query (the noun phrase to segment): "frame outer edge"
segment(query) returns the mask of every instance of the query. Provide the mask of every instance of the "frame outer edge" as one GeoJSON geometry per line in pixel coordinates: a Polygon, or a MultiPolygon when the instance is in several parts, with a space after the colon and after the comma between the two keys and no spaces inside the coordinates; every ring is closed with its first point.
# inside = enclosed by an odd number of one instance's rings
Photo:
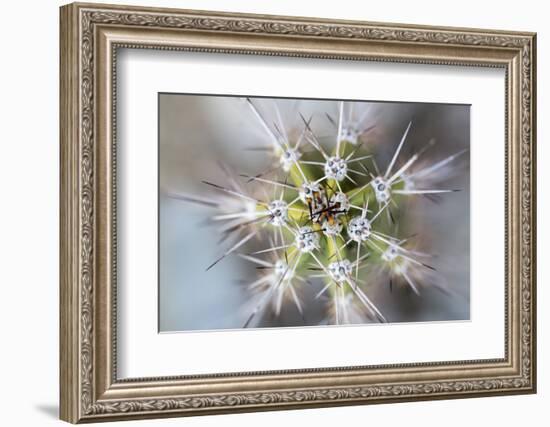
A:
{"type": "Polygon", "coordinates": [[[59,373],[60,385],[60,396],[59,419],[75,424],[79,419],[79,299],[78,273],[79,269],[78,209],[78,123],[79,119],[78,108],[78,69],[78,29],[77,8],[73,5],[60,6],[60,34],[59,39],[60,57],[59,70],[60,74],[59,89],[60,115],[59,119],[60,149],[60,270],[59,298],[60,304],[59,334],[60,356],[60,369],[59,373]]]}
{"type": "Polygon", "coordinates": [[[537,271],[537,180],[537,99],[537,33],[532,33],[530,44],[531,52],[531,73],[530,77],[531,89],[530,115],[531,141],[531,206],[531,255],[531,388],[533,393],[536,394],[538,385],[537,368],[537,271]]]}

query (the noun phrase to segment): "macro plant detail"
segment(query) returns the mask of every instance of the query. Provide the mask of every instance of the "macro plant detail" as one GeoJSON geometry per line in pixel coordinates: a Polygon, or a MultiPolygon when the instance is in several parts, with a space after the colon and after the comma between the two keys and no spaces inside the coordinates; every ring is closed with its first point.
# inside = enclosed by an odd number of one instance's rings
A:
{"type": "Polygon", "coordinates": [[[257,145],[242,150],[261,153],[270,159],[268,167],[253,174],[242,173],[220,163],[225,178],[222,182],[202,181],[205,191],[200,195],[171,193],[170,197],[201,206],[209,211],[209,224],[220,237],[221,253],[205,269],[210,271],[230,256],[254,266],[257,275],[244,284],[249,298],[242,327],[255,327],[268,311],[278,317],[284,307],[292,306],[304,319],[306,304],[301,296],[306,289],[315,289],[315,303],[323,306],[324,318],[321,324],[348,324],[393,321],[371,295],[376,288],[385,287],[390,294],[398,287],[421,297],[425,288],[435,288],[450,297],[453,293],[434,264],[435,256],[423,247],[422,237],[414,228],[410,204],[430,204],[430,209],[437,210],[441,199],[461,189],[447,186],[448,179],[460,171],[457,161],[467,150],[463,149],[441,158],[429,155],[436,142],[431,139],[408,155],[405,149],[415,124],[414,116],[401,131],[400,136],[391,146],[380,146],[371,135],[377,125],[371,102],[335,101],[336,107],[319,115],[301,112],[299,100],[290,111],[282,111],[275,99],[236,99],[232,102],[246,105],[247,116],[242,119],[262,132],[257,145]],[[391,156],[379,156],[379,150],[391,151],[391,156]],[[250,243],[255,241],[261,249],[250,250],[250,243]]]}

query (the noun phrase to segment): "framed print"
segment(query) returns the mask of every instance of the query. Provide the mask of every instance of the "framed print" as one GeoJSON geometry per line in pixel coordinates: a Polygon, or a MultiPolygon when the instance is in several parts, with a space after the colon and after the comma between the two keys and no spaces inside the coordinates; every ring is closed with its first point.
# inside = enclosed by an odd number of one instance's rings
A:
{"type": "Polygon", "coordinates": [[[528,33],[86,4],[73,4],[61,7],[61,352],[61,418],[71,423],[525,393],[536,391],[536,331],[535,34],[528,33]]]}

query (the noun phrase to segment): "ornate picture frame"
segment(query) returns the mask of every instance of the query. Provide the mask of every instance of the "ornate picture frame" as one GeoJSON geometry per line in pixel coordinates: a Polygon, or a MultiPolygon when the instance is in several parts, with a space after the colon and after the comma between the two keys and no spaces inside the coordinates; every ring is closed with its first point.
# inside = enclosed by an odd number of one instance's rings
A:
{"type": "Polygon", "coordinates": [[[298,408],[529,393],[536,392],[536,98],[536,36],[532,33],[344,21],[76,3],[61,7],[60,120],[61,149],[60,292],[60,419],[73,423],[298,408]],[[116,351],[117,269],[116,200],[116,61],[119,48],[164,50],[403,63],[495,67],[505,70],[505,87],[505,188],[505,327],[504,358],[498,359],[295,370],[212,374],[195,376],[118,379],[116,351]]]}

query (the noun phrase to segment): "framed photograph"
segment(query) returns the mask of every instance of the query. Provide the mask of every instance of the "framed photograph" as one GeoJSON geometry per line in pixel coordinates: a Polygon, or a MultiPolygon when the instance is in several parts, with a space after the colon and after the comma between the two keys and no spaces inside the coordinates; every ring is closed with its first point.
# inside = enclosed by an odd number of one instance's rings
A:
{"type": "Polygon", "coordinates": [[[73,3],[61,8],[61,314],[61,418],[71,423],[525,393],[536,391],[536,248],[535,117],[536,50],[534,33],[435,27],[73,3]]]}

